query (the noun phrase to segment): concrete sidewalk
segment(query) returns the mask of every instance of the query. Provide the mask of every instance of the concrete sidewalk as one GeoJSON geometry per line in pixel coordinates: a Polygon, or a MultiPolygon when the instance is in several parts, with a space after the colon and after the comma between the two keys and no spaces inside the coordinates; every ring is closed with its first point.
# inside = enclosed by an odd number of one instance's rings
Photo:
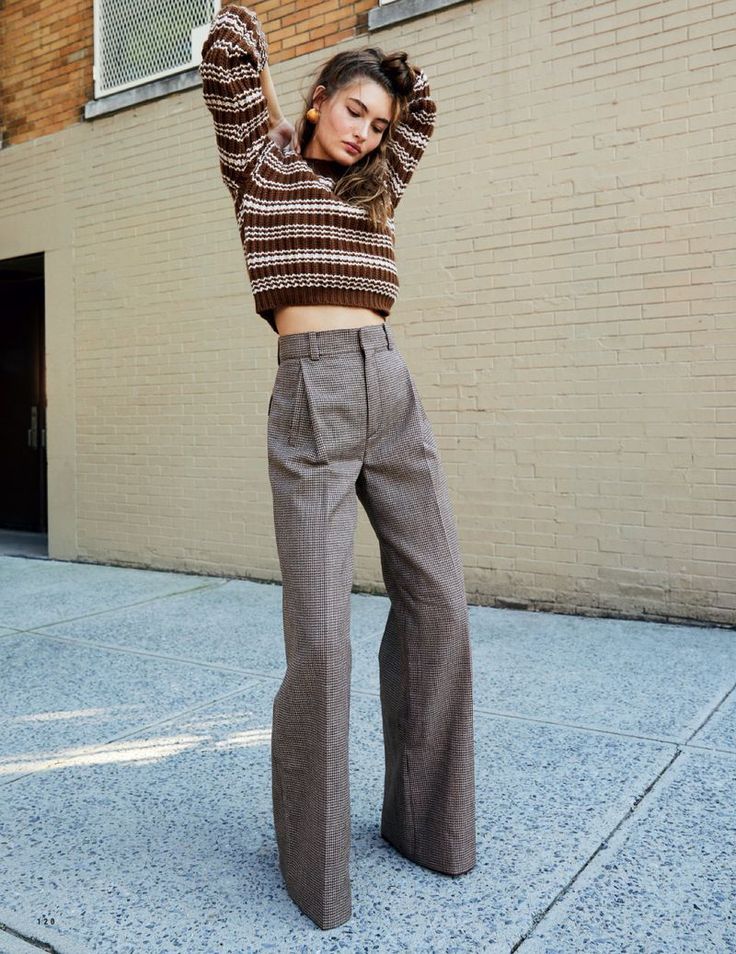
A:
{"type": "Polygon", "coordinates": [[[237,954],[250,951],[585,952],[736,953],[736,631],[470,607],[474,673],[479,864],[456,880],[412,865],[377,834],[384,778],[377,653],[389,602],[380,596],[352,595],[351,777],[353,918],[348,924],[323,933],[290,901],[278,871],[271,808],[270,747],[271,704],[285,667],[279,585],[3,555],[0,559],[0,746],[0,952],[237,954]]]}

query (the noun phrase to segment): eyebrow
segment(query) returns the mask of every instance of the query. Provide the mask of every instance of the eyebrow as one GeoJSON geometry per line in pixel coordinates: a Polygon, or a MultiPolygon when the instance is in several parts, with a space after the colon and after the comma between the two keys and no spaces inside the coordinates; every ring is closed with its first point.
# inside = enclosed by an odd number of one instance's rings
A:
{"type": "MultiPolygon", "coordinates": [[[[363,109],[367,111],[367,107],[362,101],[355,97],[349,97],[349,99],[359,104],[363,109]]],[[[389,119],[382,117],[376,117],[377,121],[384,122],[387,124],[391,123],[389,119]]]]}

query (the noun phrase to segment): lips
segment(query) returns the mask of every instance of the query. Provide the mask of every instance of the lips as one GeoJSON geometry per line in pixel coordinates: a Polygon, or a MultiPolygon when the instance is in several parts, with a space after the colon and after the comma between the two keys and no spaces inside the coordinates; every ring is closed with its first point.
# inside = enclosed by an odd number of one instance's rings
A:
{"type": "Polygon", "coordinates": [[[355,147],[351,144],[347,143],[344,143],[344,144],[346,148],[350,153],[354,155],[358,155],[360,151],[355,147]]]}

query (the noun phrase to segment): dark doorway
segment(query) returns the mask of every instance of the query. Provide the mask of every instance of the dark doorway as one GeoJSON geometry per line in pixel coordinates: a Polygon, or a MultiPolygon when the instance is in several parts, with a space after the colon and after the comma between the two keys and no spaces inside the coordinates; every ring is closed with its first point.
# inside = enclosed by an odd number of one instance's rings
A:
{"type": "Polygon", "coordinates": [[[0,298],[3,304],[0,314],[0,443],[3,465],[0,469],[0,529],[45,534],[48,526],[47,497],[46,410],[44,292],[44,260],[43,253],[0,261],[0,298]]]}

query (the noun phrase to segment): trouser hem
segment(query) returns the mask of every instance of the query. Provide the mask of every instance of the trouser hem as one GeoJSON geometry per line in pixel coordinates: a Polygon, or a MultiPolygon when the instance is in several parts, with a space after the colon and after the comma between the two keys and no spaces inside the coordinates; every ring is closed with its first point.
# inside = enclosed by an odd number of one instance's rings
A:
{"type": "Polygon", "coordinates": [[[306,916],[307,916],[322,930],[330,930],[340,926],[348,922],[352,916],[352,905],[350,902],[347,907],[339,909],[329,916],[325,916],[320,912],[303,903],[291,893],[287,885],[287,892],[292,900],[306,916]]]}
{"type": "Polygon", "coordinates": [[[454,876],[466,874],[476,866],[476,860],[475,849],[458,858],[457,862],[449,865],[445,864],[439,864],[436,860],[408,850],[404,848],[396,841],[389,837],[381,830],[380,837],[389,844],[401,855],[416,864],[438,873],[454,876]]]}

